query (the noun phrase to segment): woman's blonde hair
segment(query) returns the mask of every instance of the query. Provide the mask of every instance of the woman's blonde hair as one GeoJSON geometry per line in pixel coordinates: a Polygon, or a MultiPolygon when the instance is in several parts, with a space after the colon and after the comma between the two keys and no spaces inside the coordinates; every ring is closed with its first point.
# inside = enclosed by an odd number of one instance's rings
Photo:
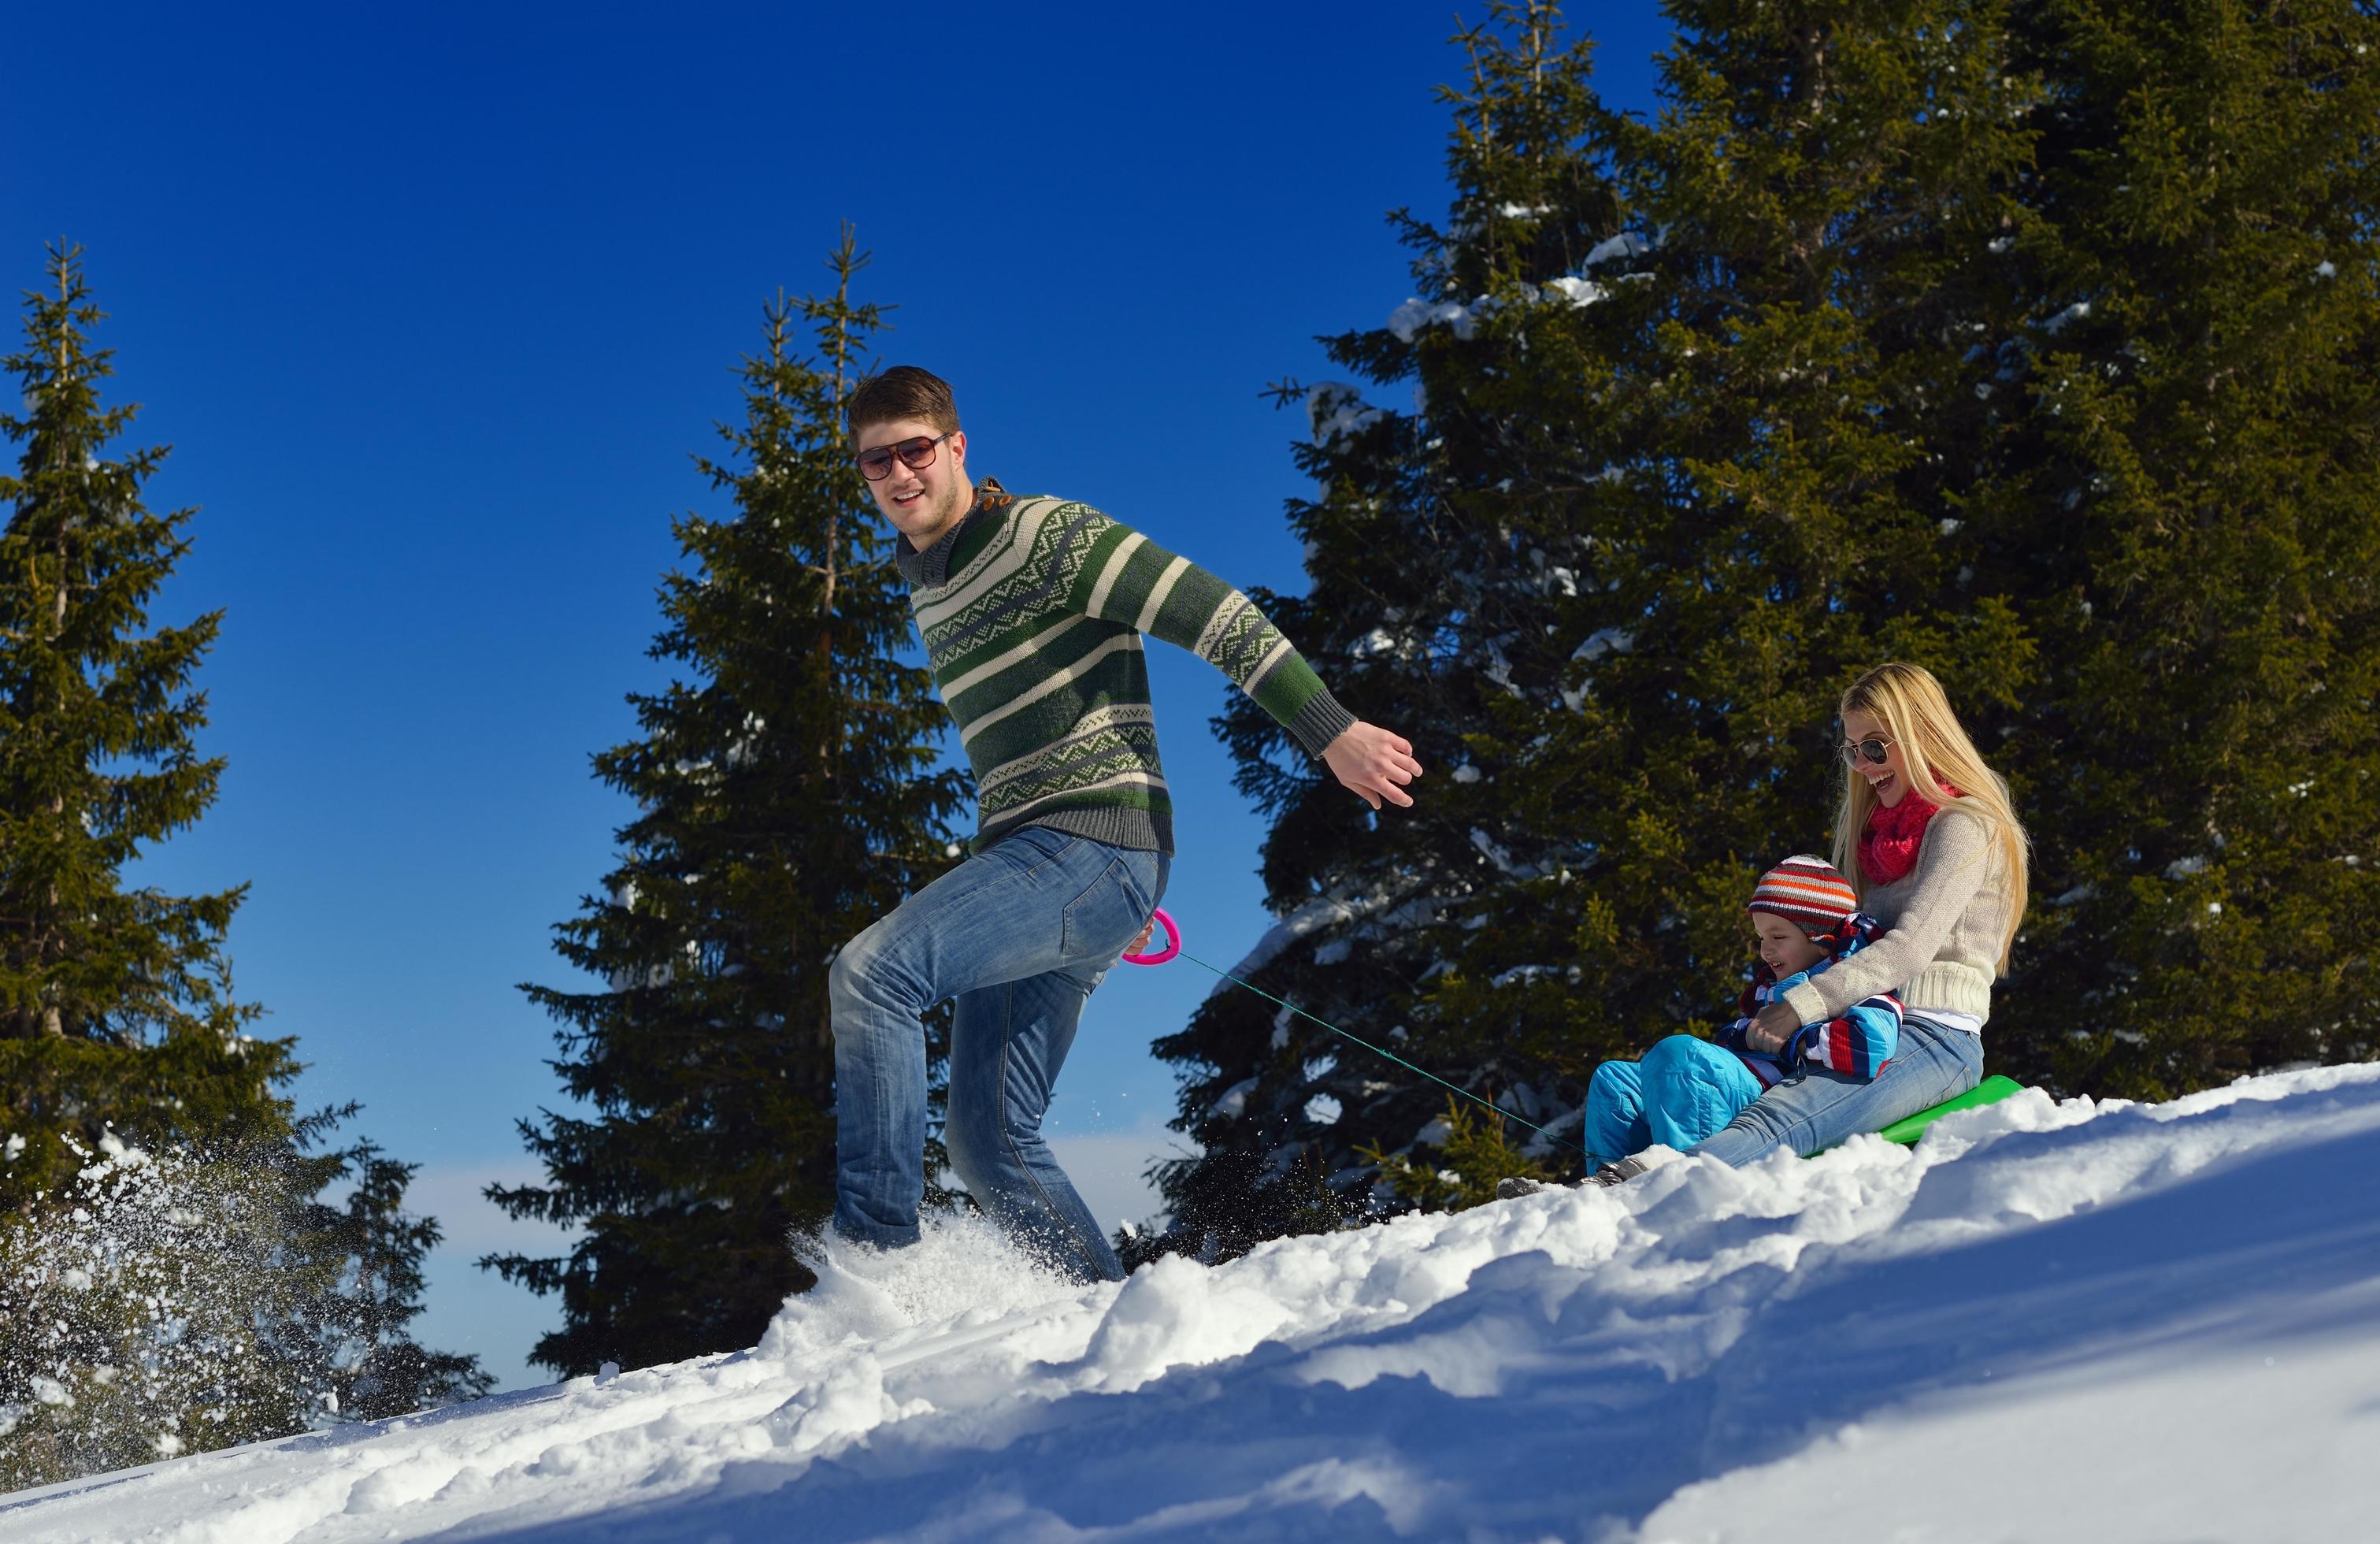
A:
{"type": "MultiPolygon", "coordinates": [[[[2002,942],[1998,969],[2006,973],[2028,899],[2029,840],[2015,813],[2006,783],[1985,762],[1957,718],[1939,682],[1925,668],[1889,662],[1864,672],[1842,695],[1840,715],[1861,711],[1880,719],[1889,737],[1902,748],[1912,783],[1904,796],[1918,796],[1938,806],[1951,804],[1986,819],[2010,896],[2008,926],[2002,942]],[[1942,793],[1941,783],[1959,790],[1956,800],[1942,793]]],[[[1869,885],[1857,862],[1857,844],[1878,800],[1867,780],[1847,763],[1834,843],[1834,862],[1864,894],[1869,885]]]]}

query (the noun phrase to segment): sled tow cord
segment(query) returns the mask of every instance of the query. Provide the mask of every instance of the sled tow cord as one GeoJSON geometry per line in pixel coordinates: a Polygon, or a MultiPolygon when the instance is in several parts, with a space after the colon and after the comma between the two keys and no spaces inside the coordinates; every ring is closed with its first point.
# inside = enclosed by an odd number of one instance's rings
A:
{"type": "Polygon", "coordinates": [[[1557,1144],[1586,1155],[1592,1166],[1594,1156],[1579,1143],[1569,1141],[1439,1076],[1432,1074],[1381,1046],[1376,1045],[1192,954],[1183,950],[1178,957],[1198,965],[1222,979],[1318,1025],[1334,1034],[1444,1087],[1459,1096],[1488,1110],[1500,1118],[1512,1120],[1557,1144]]]}

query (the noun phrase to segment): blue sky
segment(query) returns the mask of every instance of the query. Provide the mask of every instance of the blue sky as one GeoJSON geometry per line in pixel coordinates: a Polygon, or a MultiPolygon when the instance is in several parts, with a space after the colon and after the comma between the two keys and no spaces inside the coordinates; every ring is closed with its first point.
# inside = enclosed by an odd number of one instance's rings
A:
{"type": "MultiPolygon", "coordinates": [[[[559,1310],[469,1267],[482,1251],[548,1243],[473,1198],[483,1182],[536,1177],[511,1124],[556,1100],[550,1027],[514,984],[568,979],[547,938],[605,869],[625,806],[589,776],[589,755],[634,734],[624,694],[661,680],[646,657],[674,512],[722,508],[687,462],[740,407],[733,367],[757,343],[763,299],[820,286],[843,219],[877,255],[861,297],[896,305],[885,361],[924,363],[955,383],[978,471],[1096,504],[1245,586],[1305,587],[1281,504],[1304,489],[1287,447],[1304,423],[1258,397],[1269,381],[1331,375],[1314,335],[1377,325],[1411,289],[1385,211],[1443,212],[1446,111],[1432,91],[1462,67],[1447,6],[1400,1],[1354,6],[761,6],[30,7],[10,17],[11,84],[0,99],[0,281],[37,286],[45,238],[80,241],[119,367],[114,399],[144,403],[134,442],[173,444],[152,507],[199,505],[194,548],[155,614],[164,622],[223,607],[224,638],[200,675],[214,717],[203,745],[231,762],[217,808],[145,863],[142,881],[188,890],[253,883],[231,938],[237,985],[310,1062],[301,1100],[364,1100],[355,1129],[424,1167],[413,1199],[445,1222],[424,1337],[480,1355],[509,1386],[545,1379],[521,1357],[559,1310]]],[[[1147,1046],[1180,1026],[1212,978],[1180,965],[1115,972],[1090,1006],[1050,1122],[1095,1208],[1137,1210],[1138,1170],[1166,1141],[1173,1083],[1147,1046]]],[[[1227,687],[1199,662],[1158,645],[1151,664],[1183,842],[1167,906],[1208,959],[1236,959],[1268,925],[1253,868],[1262,832],[1206,725],[1227,687]]],[[[1585,9],[1609,99],[1647,108],[1661,18],[1639,0],[1585,9]]]]}

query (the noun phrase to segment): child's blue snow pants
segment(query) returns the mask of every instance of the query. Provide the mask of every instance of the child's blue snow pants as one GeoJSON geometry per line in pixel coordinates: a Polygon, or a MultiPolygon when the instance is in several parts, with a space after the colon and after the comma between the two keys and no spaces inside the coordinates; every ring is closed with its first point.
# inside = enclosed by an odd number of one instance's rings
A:
{"type": "Polygon", "coordinates": [[[1587,1145],[1600,1161],[1616,1161],[1657,1143],[1683,1151],[1719,1131],[1763,1092],[1759,1079],[1736,1054],[1714,1043],[1687,1035],[1674,1035],[1658,1041],[1640,1062],[1610,1061],[1599,1064],[1592,1076],[1584,1124],[1587,1145]]]}

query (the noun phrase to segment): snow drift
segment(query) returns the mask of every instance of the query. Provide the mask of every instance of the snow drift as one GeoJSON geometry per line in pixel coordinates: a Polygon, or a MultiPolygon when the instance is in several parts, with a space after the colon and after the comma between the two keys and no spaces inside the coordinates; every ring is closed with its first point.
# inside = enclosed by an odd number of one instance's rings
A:
{"type": "Polygon", "coordinates": [[[1914,1151],[1864,1137],[1811,1161],[1780,1157],[1742,1172],[1678,1160],[1618,1190],[1559,1190],[1470,1211],[1277,1244],[1217,1269],[1169,1258],[1119,1286],[1071,1289],[1037,1273],[977,1226],[947,1226],[889,1274],[879,1260],[830,1259],[820,1289],[790,1303],[756,1350],[503,1396],[429,1415],[174,1461],[0,1500],[0,1539],[244,1544],[365,1539],[638,1540],[1450,1538],[1523,1540],[2314,1538],[2362,1536],[2375,1493],[2350,1455],[2380,1449],[2380,1065],[2277,1074],[2157,1107],[2022,1097],[1942,1121],[1914,1151]]]}

